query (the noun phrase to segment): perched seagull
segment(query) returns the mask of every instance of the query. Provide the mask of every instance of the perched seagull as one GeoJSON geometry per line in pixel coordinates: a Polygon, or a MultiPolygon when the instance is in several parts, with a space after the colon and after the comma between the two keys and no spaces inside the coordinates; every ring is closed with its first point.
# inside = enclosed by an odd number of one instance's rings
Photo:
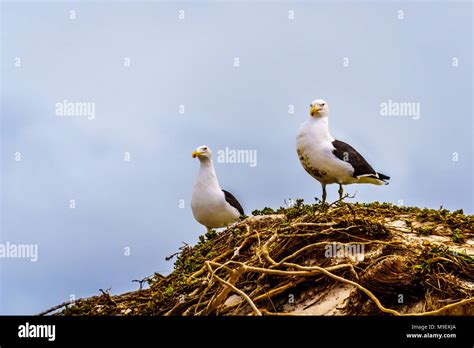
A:
{"type": "Polygon", "coordinates": [[[335,183],[339,184],[339,198],[342,199],[343,193],[343,185],[358,183],[368,183],[378,185],[388,184],[389,177],[383,174],[376,172],[371,166],[353,147],[346,143],[333,138],[329,131],[328,120],[329,109],[327,104],[324,100],[318,99],[310,103],[310,118],[300,126],[297,136],[297,150],[298,156],[303,167],[310,175],[321,183],[322,187],[322,202],[324,203],[326,199],[326,185],[335,183]]]}
{"type": "Polygon", "coordinates": [[[194,218],[200,223],[210,229],[224,227],[238,221],[240,216],[245,214],[242,207],[235,197],[229,192],[221,189],[215,171],[210,148],[204,145],[197,148],[192,154],[192,158],[198,158],[200,162],[200,167],[197,179],[192,194],[191,206],[194,218]]]}

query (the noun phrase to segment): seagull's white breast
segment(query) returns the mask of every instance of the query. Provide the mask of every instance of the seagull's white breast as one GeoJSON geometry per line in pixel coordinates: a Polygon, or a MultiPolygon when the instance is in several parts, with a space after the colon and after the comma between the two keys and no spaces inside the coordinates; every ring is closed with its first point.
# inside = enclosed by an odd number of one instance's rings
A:
{"type": "Polygon", "coordinates": [[[215,176],[214,171],[207,170],[204,168],[199,174],[192,193],[191,206],[194,218],[200,223],[209,228],[218,228],[227,226],[239,220],[240,214],[238,210],[230,205],[225,199],[224,193],[221,189],[215,176]]]}
{"type": "Polygon", "coordinates": [[[337,158],[333,152],[335,148],[331,143],[335,140],[330,134],[327,125],[327,119],[317,119],[311,118],[301,126],[297,134],[297,150],[298,156],[303,167],[309,174],[322,183],[326,184],[337,183],[347,184],[355,182],[355,178],[353,178],[352,174],[354,170],[350,164],[337,158]]]}

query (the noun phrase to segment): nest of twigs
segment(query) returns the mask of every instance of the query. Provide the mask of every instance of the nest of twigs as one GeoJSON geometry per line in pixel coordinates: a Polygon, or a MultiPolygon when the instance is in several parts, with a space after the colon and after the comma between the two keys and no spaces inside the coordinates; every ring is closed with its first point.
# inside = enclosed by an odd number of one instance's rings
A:
{"type": "Polygon", "coordinates": [[[267,208],[218,233],[213,231],[200,238],[200,242],[194,247],[186,246],[181,249],[175,264],[175,270],[166,277],[156,274],[143,280],[149,287],[125,294],[114,296],[103,290],[101,295],[66,303],[44,312],[62,315],[300,315],[305,314],[328,315],[439,315],[474,314],[474,258],[473,254],[474,218],[460,211],[450,212],[444,209],[434,210],[394,206],[390,204],[352,204],[337,202],[331,205],[304,205],[301,199],[294,206],[274,210],[267,208]]]}

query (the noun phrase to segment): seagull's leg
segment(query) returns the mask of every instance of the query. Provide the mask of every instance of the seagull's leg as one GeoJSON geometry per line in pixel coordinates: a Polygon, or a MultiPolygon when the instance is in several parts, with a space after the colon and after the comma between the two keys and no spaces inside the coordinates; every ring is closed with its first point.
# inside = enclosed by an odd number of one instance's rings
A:
{"type": "Polygon", "coordinates": [[[326,188],[326,184],[321,183],[322,187],[322,204],[324,205],[326,201],[326,195],[327,197],[326,188]]]}
{"type": "Polygon", "coordinates": [[[338,191],[339,195],[339,199],[342,200],[343,194],[343,188],[342,184],[339,184],[339,189],[338,191]]]}

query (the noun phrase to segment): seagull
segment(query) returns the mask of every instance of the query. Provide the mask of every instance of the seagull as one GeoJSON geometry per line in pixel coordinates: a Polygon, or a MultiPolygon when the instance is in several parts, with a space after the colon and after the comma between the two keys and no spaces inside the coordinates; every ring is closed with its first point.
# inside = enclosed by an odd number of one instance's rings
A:
{"type": "Polygon", "coordinates": [[[378,185],[383,185],[388,184],[389,176],[376,172],[368,162],[353,147],[346,143],[335,139],[330,133],[328,123],[328,118],[329,112],[328,105],[323,99],[316,99],[310,105],[310,118],[301,125],[297,134],[297,153],[300,161],[303,167],[310,175],[321,183],[322,187],[322,203],[324,204],[326,200],[326,184],[339,184],[339,199],[342,200],[343,194],[343,185],[359,183],[366,183],[378,185]]]}
{"type": "Polygon", "coordinates": [[[200,162],[200,167],[198,175],[192,194],[191,207],[194,218],[201,224],[207,227],[208,230],[215,228],[226,227],[239,220],[240,216],[245,214],[241,205],[235,197],[229,192],[221,189],[217,178],[212,159],[212,153],[209,147],[204,145],[197,148],[192,154],[192,158],[198,158],[200,162]]]}

